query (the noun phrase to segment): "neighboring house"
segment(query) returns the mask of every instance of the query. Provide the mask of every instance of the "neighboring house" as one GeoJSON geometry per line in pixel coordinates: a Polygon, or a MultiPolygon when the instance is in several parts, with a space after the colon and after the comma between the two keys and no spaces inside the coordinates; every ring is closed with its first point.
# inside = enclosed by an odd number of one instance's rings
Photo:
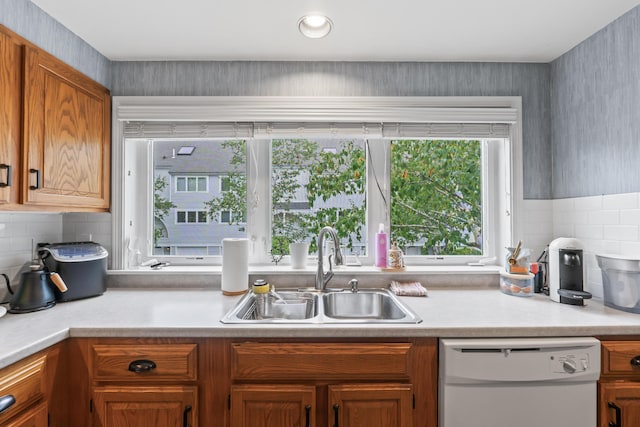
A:
{"type": "Polygon", "coordinates": [[[226,189],[227,178],[231,170],[231,155],[228,151],[220,149],[221,141],[154,141],[154,172],[156,178],[163,178],[168,184],[161,196],[175,205],[164,218],[154,218],[155,225],[163,230],[162,237],[156,242],[155,253],[169,255],[192,256],[221,255],[221,240],[225,237],[245,237],[245,229],[243,225],[231,225],[232,213],[227,211],[217,212],[213,218],[208,213],[205,203],[221,195],[226,189]]]}
{"type": "MultiPolygon", "coordinates": [[[[229,211],[217,212],[212,219],[204,203],[223,195],[228,188],[228,174],[234,170],[231,164],[232,153],[222,148],[222,141],[201,140],[196,141],[157,140],[154,143],[154,176],[165,180],[167,185],[160,196],[174,204],[166,216],[154,218],[154,229],[161,229],[161,237],[157,239],[154,251],[157,254],[187,256],[221,255],[221,240],[226,237],[246,237],[244,224],[232,224],[234,213],[229,211]]],[[[308,183],[309,175],[308,170],[301,170],[296,180],[300,184],[288,206],[276,206],[276,214],[297,213],[309,212],[310,208],[304,184],[308,183]]],[[[313,211],[328,207],[347,207],[353,204],[360,205],[364,203],[364,195],[333,197],[325,201],[319,200],[314,204],[313,211]]],[[[338,140],[324,140],[319,142],[321,147],[326,150],[328,146],[335,150],[338,140]]],[[[356,242],[353,253],[362,254],[365,250],[366,242],[356,242]]]]}

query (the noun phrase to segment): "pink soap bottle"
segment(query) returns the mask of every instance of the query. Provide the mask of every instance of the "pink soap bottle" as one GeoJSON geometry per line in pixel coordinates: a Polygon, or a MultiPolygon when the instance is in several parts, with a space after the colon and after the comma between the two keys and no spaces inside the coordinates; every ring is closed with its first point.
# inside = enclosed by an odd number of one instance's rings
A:
{"type": "Polygon", "coordinates": [[[379,268],[387,268],[388,237],[386,232],[384,230],[384,224],[380,222],[378,234],[376,232],[375,249],[375,266],[379,268]]]}

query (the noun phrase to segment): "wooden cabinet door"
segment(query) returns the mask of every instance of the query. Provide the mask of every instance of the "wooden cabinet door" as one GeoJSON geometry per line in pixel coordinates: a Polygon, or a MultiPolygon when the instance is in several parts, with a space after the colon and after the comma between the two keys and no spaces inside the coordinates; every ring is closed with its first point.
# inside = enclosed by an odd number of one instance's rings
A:
{"type": "Polygon", "coordinates": [[[599,427],[625,427],[640,426],[640,383],[625,382],[627,383],[600,383],[599,398],[599,427]]]}
{"type": "Polygon", "coordinates": [[[315,425],[316,390],[314,386],[294,385],[234,385],[231,390],[231,427],[311,427],[315,425]]]}
{"type": "Polygon", "coordinates": [[[409,427],[413,426],[412,415],[413,410],[412,399],[413,393],[411,384],[354,384],[352,385],[333,385],[328,387],[329,399],[329,425],[335,427],[409,427]]]}
{"type": "Polygon", "coordinates": [[[110,172],[110,95],[105,88],[43,51],[27,46],[25,50],[25,84],[23,104],[23,200],[24,204],[59,206],[73,208],[89,208],[93,210],[107,210],[109,206],[110,172]]]}
{"type": "Polygon", "coordinates": [[[94,427],[168,427],[186,426],[197,427],[197,388],[190,386],[169,386],[147,387],[134,386],[128,387],[107,386],[94,388],[94,427]]]}
{"type": "Polygon", "coordinates": [[[45,402],[25,411],[17,417],[9,421],[8,424],[4,424],[5,427],[48,427],[48,417],[47,406],[45,402]]]}
{"type": "Polygon", "coordinates": [[[7,34],[0,32],[0,173],[0,206],[19,203],[19,186],[20,157],[22,90],[22,55],[23,49],[19,42],[7,34]]]}

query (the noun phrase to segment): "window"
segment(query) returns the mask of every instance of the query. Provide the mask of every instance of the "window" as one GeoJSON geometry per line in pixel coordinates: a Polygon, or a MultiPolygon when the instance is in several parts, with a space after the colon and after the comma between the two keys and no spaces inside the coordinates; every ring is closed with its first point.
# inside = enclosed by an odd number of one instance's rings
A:
{"type": "Polygon", "coordinates": [[[482,195],[482,159],[483,155],[482,142],[478,140],[436,140],[404,139],[391,141],[390,159],[391,173],[391,240],[398,243],[407,255],[483,255],[482,239],[483,229],[482,207],[487,195],[482,195]]]}
{"type": "Polygon", "coordinates": [[[288,242],[310,242],[310,253],[317,253],[316,237],[323,226],[330,224],[338,231],[343,249],[348,254],[364,255],[362,248],[367,246],[366,220],[366,200],[365,196],[366,178],[365,140],[359,139],[322,138],[324,139],[272,139],[271,144],[271,216],[272,252],[288,253],[288,242]]]}
{"type": "MultiPolygon", "coordinates": [[[[373,264],[371,239],[381,222],[406,253],[408,264],[461,264],[502,255],[500,249],[509,244],[514,228],[513,201],[521,196],[521,184],[513,186],[515,173],[519,174],[519,127],[513,127],[519,116],[507,104],[519,108],[519,100],[496,100],[496,123],[491,122],[492,112],[471,108],[467,111],[451,110],[452,118],[442,119],[446,113],[439,110],[434,116],[442,123],[403,123],[400,116],[428,118],[430,113],[416,113],[399,101],[400,111],[363,107],[355,116],[365,117],[369,114],[384,123],[327,123],[315,121],[311,124],[285,120],[281,123],[265,123],[249,120],[230,123],[186,124],[183,132],[180,123],[145,122],[139,126],[133,121],[121,126],[125,151],[123,170],[137,170],[132,178],[123,173],[123,216],[114,218],[114,228],[123,231],[122,242],[135,242],[145,257],[152,253],[143,247],[157,224],[164,226],[153,242],[161,259],[169,251],[173,264],[198,262],[186,255],[206,248],[206,256],[219,256],[222,237],[247,237],[252,241],[250,262],[268,264],[274,249],[287,253],[286,243],[297,240],[309,241],[313,249],[318,231],[325,224],[337,228],[343,249],[366,265],[373,264]],[[178,235],[166,218],[173,211],[177,224],[203,224],[208,231],[178,235]],[[171,148],[182,144],[195,148],[190,156],[171,156],[171,148]],[[176,144],[175,132],[188,134],[193,127],[193,135],[176,144]],[[456,124],[455,119],[466,114],[472,124],[456,124]],[[152,167],[144,172],[145,158],[153,158],[152,167]],[[170,194],[165,183],[174,182],[174,192],[170,194]],[[140,197],[145,186],[151,197],[140,197]],[[395,123],[386,123],[385,115],[396,119],[395,123]],[[210,180],[214,190],[207,192],[210,180]]],[[[306,114],[324,114],[326,104],[320,107],[300,108],[306,114]]],[[[267,117],[272,120],[279,104],[275,100],[267,117]]],[[[288,104],[286,115],[303,114],[288,104]]],[[[335,115],[341,114],[342,103],[335,101],[335,115]]],[[[223,107],[215,113],[228,118],[223,107]]],[[[206,263],[221,262],[209,258],[206,263]]],[[[474,107],[475,100],[465,100],[474,107]]]]}
{"type": "Polygon", "coordinates": [[[176,210],[176,224],[208,224],[207,215],[207,211],[186,211],[176,210]]]}
{"type": "Polygon", "coordinates": [[[179,176],[175,178],[176,184],[176,192],[208,192],[207,185],[208,180],[206,176],[179,176]]]}

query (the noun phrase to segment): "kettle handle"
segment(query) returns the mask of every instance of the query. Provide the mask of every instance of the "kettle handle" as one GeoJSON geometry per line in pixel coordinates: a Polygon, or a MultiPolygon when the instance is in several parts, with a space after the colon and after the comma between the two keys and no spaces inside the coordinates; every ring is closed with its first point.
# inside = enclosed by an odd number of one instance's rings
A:
{"type": "Polygon", "coordinates": [[[4,277],[6,284],[8,290],[11,295],[15,294],[10,285],[10,280],[8,276],[4,273],[0,273],[0,275],[4,277]]]}
{"type": "Polygon", "coordinates": [[[49,273],[50,277],[51,280],[58,289],[59,291],[63,293],[67,291],[68,289],[65,283],[59,274],[54,272],[50,272],[52,273],[49,273]]]}

